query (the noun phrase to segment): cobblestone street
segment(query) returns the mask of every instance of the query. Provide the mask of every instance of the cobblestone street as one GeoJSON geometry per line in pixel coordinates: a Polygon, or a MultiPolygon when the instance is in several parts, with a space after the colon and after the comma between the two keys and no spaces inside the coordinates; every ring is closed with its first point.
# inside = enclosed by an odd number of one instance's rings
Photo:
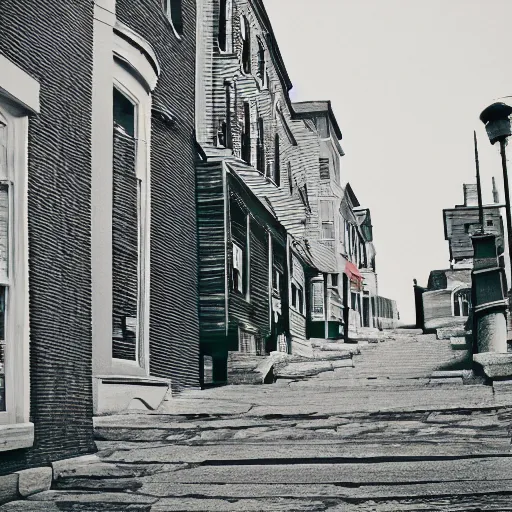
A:
{"type": "Polygon", "coordinates": [[[512,419],[512,396],[506,384],[485,385],[464,368],[466,351],[447,340],[435,340],[435,336],[406,331],[390,331],[384,336],[336,350],[317,350],[317,361],[291,361],[277,369],[275,385],[238,385],[191,392],[179,398],[168,399],[153,413],[134,412],[95,419],[98,454],[54,463],[54,489],[0,507],[1,512],[82,510],[95,511],[313,511],[512,510],[512,460],[510,456],[510,426],[512,419]]]}

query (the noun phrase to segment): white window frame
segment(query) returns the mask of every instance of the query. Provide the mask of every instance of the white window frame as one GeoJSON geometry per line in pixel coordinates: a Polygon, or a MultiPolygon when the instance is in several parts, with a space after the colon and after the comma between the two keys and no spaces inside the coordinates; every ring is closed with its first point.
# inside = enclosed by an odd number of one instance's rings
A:
{"type": "Polygon", "coordinates": [[[151,221],[150,217],[151,207],[150,159],[151,115],[151,96],[137,78],[114,60],[113,86],[134,104],[135,113],[136,167],[136,177],[140,182],[139,201],[138,210],[140,215],[138,229],[138,285],[136,361],[131,361],[112,358],[112,366],[120,368],[139,367],[147,374],[149,374],[149,329],[150,275],[150,237],[151,221]]]}
{"type": "MultiPolygon", "coordinates": [[[[14,103],[5,101],[0,95],[0,117],[7,127],[7,164],[6,175],[1,177],[1,184],[8,184],[9,196],[8,242],[8,279],[0,283],[8,288],[6,292],[5,337],[5,371],[6,411],[0,412],[0,451],[26,448],[33,445],[34,437],[34,426],[29,420],[30,402],[29,325],[28,260],[28,113],[21,105],[27,105],[27,102],[14,103]]],[[[22,81],[26,80],[29,86],[33,86],[33,80],[27,75],[22,81]]],[[[20,82],[19,87],[26,90],[26,84],[20,82]]],[[[0,75],[4,71],[0,60],[0,75]]],[[[16,98],[14,91],[10,98],[16,98]]]]}
{"type": "Polygon", "coordinates": [[[319,202],[320,231],[320,236],[321,240],[331,241],[335,241],[336,239],[335,213],[334,200],[332,199],[320,199],[319,202]],[[327,220],[322,217],[322,202],[331,204],[332,214],[332,219],[327,220]],[[324,227],[323,229],[324,224],[332,226],[333,236],[329,238],[324,238],[324,227]]]}

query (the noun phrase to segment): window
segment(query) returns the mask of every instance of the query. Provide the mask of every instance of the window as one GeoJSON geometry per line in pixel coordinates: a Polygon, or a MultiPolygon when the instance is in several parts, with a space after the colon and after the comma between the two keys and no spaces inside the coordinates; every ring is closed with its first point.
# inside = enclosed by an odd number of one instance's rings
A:
{"type": "Polygon", "coordinates": [[[275,137],[274,152],[274,181],[279,188],[280,185],[280,177],[281,179],[280,172],[280,139],[278,134],[276,133],[275,137]]]}
{"type": "Polygon", "coordinates": [[[298,192],[299,190],[299,195],[305,207],[310,211],[311,209],[309,203],[308,195],[307,190],[307,184],[305,184],[301,187],[299,187],[298,192]]]}
{"type": "Polygon", "coordinates": [[[112,163],[112,339],[111,356],[116,365],[134,371],[138,367],[145,371],[149,370],[149,332],[148,328],[149,312],[149,260],[150,244],[149,239],[150,219],[149,198],[150,194],[148,153],[151,135],[151,97],[145,86],[131,69],[114,60],[113,100],[112,163]]]}
{"type": "Polygon", "coordinates": [[[175,32],[178,36],[183,34],[183,30],[182,7],[182,0],[163,0],[163,6],[164,12],[171,23],[175,32]]]}
{"type": "Polygon", "coordinates": [[[242,68],[244,73],[249,74],[251,73],[251,46],[250,41],[251,37],[250,30],[250,26],[248,21],[246,17],[242,15],[241,20],[241,26],[242,48],[242,68]]]}
{"type": "Polygon", "coordinates": [[[257,355],[257,348],[256,339],[254,334],[244,330],[239,329],[239,352],[243,353],[257,355]]]}
{"type": "Polygon", "coordinates": [[[293,307],[297,307],[297,288],[295,284],[293,284],[291,285],[292,305],[293,307]]]}
{"type": "MultiPolygon", "coordinates": [[[[16,67],[19,90],[7,91],[14,100],[5,104],[0,96],[0,440],[0,451],[31,447],[34,439],[33,425],[29,418],[29,369],[28,252],[27,185],[28,171],[27,167],[28,119],[26,110],[18,106],[16,98],[36,82],[16,67]]],[[[7,77],[15,66],[9,63],[6,69],[1,69],[7,77]]],[[[5,67],[0,56],[0,68],[5,67]]]]}
{"type": "Polygon", "coordinates": [[[492,219],[488,219],[486,222],[486,225],[489,227],[493,226],[494,224],[492,219]]]}
{"type": "Polygon", "coordinates": [[[324,285],[323,280],[318,279],[311,282],[311,309],[312,319],[315,320],[324,319],[324,285]]]}
{"type": "Polygon", "coordinates": [[[266,69],[265,54],[265,50],[263,45],[260,39],[258,37],[258,77],[260,80],[262,85],[265,86],[266,84],[266,69]]]}
{"type": "Polygon", "coordinates": [[[302,314],[304,314],[304,295],[302,287],[298,287],[297,289],[298,299],[298,311],[302,314]]]}
{"type": "Polygon", "coordinates": [[[232,149],[231,121],[231,84],[226,81],[225,84],[225,104],[226,102],[225,120],[221,121],[218,136],[218,145],[227,148],[232,149]]]}
{"type": "Polygon", "coordinates": [[[247,164],[251,165],[251,117],[250,106],[249,102],[244,102],[244,122],[242,135],[241,146],[241,157],[247,164]]]}
{"type": "Polygon", "coordinates": [[[265,142],[264,137],[264,125],[263,118],[259,116],[257,123],[258,135],[256,151],[256,165],[258,170],[263,174],[265,174],[265,168],[266,164],[265,159],[265,150],[264,146],[265,142]]]}
{"type": "Polygon", "coordinates": [[[469,316],[469,312],[471,307],[471,290],[472,289],[468,288],[456,290],[453,294],[453,316],[460,317],[460,316],[465,317],[469,316]]]}
{"type": "Polygon", "coordinates": [[[219,24],[218,39],[219,49],[222,51],[226,51],[227,43],[226,45],[227,39],[227,0],[220,0],[219,9],[219,24]]]}
{"type": "Polygon", "coordinates": [[[273,269],[273,278],[272,283],[273,289],[279,293],[280,293],[281,278],[281,274],[278,269],[274,268],[273,269]]]}
{"type": "Polygon", "coordinates": [[[331,277],[331,284],[333,287],[337,287],[338,285],[338,274],[332,274],[331,277]]]}
{"type": "Polygon", "coordinates": [[[139,230],[140,220],[139,203],[140,184],[136,174],[135,106],[127,97],[114,87],[113,92],[113,116],[114,124],[113,147],[113,204],[112,223],[113,309],[112,358],[133,361],[138,361],[138,333],[139,271],[139,230]]]}
{"type": "Polygon", "coordinates": [[[220,52],[232,52],[232,0],[219,0],[219,22],[217,39],[220,52]]]}
{"type": "Polygon", "coordinates": [[[323,179],[330,179],[330,169],[329,167],[330,163],[329,158],[320,158],[319,160],[320,172],[320,178],[323,179]]]}
{"type": "Polygon", "coordinates": [[[333,201],[320,200],[320,211],[321,227],[322,231],[321,238],[327,240],[335,240],[334,216],[333,201]]]}
{"type": "Polygon", "coordinates": [[[293,194],[294,186],[294,178],[292,174],[292,167],[290,162],[288,160],[287,165],[287,170],[289,182],[289,186],[290,194],[291,196],[293,194]]]}
{"type": "Polygon", "coordinates": [[[242,293],[244,292],[243,281],[243,268],[244,256],[243,251],[241,247],[234,243],[233,244],[233,289],[238,292],[242,293]]]}

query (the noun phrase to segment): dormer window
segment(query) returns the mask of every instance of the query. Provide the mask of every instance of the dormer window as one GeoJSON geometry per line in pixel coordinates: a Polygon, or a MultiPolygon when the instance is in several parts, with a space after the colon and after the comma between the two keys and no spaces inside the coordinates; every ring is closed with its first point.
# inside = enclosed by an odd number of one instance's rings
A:
{"type": "Polygon", "coordinates": [[[183,0],[163,0],[163,8],[164,12],[168,19],[170,21],[177,36],[183,35],[182,1],[183,0]]]}
{"type": "Polygon", "coordinates": [[[251,61],[250,26],[248,21],[246,17],[242,15],[241,20],[241,26],[242,48],[242,68],[244,73],[249,74],[251,73],[251,61]]]}

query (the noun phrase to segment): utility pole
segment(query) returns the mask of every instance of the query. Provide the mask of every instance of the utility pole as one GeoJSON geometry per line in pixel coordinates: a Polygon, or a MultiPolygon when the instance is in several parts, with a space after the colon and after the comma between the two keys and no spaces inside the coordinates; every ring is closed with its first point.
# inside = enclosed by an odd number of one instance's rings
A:
{"type": "Polygon", "coordinates": [[[478,145],[477,140],[476,131],[474,131],[474,141],[475,159],[476,169],[477,191],[478,198],[479,216],[480,230],[483,235],[484,232],[484,220],[482,198],[480,172],[479,164],[478,145]]]}

